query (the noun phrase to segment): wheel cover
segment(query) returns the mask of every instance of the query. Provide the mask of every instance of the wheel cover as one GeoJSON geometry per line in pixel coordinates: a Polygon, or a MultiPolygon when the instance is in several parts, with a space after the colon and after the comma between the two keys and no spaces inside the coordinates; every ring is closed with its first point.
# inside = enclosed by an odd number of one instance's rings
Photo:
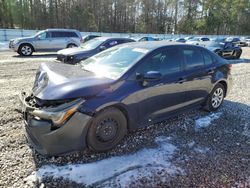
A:
{"type": "Polygon", "coordinates": [[[22,54],[26,55],[30,55],[32,51],[31,47],[27,46],[23,46],[21,49],[22,54]]]}
{"type": "Polygon", "coordinates": [[[99,141],[103,142],[107,142],[113,140],[116,136],[117,135],[118,123],[115,119],[111,118],[106,118],[104,119],[98,123],[96,131],[96,137],[99,141]]]}
{"type": "Polygon", "coordinates": [[[212,96],[212,107],[214,108],[218,108],[221,104],[223,100],[224,94],[224,92],[222,88],[217,88],[214,92],[212,96]]]}

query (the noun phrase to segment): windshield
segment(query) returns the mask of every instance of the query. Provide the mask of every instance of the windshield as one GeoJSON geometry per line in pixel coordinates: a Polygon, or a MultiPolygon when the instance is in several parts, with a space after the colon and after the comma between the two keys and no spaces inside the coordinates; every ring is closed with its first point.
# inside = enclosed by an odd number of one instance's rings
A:
{"type": "Polygon", "coordinates": [[[100,45],[106,40],[102,38],[95,38],[93,39],[88,41],[82,44],[81,45],[80,47],[84,49],[89,50],[94,49],[100,45]]]}
{"type": "Polygon", "coordinates": [[[119,46],[111,48],[100,53],[85,60],[80,63],[83,69],[94,73],[99,77],[106,77],[112,79],[116,79],[120,77],[135,63],[145,55],[148,51],[147,49],[139,48],[133,48],[129,47],[126,45],[127,46],[123,46],[119,47],[119,46]]]}
{"type": "Polygon", "coordinates": [[[40,31],[38,32],[33,36],[35,37],[39,36],[41,34],[46,33],[44,31],[40,31]]]}

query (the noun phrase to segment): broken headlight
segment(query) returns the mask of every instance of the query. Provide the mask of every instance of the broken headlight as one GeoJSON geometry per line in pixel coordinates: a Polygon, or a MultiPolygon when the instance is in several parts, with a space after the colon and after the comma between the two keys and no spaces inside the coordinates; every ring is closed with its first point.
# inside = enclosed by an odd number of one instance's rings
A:
{"type": "Polygon", "coordinates": [[[52,121],[54,125],[59,126],[63,124],[76,112],[79,107],[84,101],[85,100],[79,99],[78,99],[71,102],[60,105],[58,107],[54,107],[42,109],[36,109],[34,110],[29,113],[41,119],[51,120],[52,121]]]}

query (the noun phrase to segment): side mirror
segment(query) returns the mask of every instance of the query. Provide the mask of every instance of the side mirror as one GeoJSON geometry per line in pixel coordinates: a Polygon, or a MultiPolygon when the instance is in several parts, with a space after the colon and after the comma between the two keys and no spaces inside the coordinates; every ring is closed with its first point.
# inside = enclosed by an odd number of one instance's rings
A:
{"type": "Polygon", "coordinates": [[[156,71],[151,71],[147,72],[143,77],[143,80],[148,82],[153,81],[157,81],[161,79],[162,75],[160,72],[156,71]]]}
{"type": "Polygon", "coordinates": [[[100,46],[99,50],[100,48],[100,52],[101,51],[108,49],[104,46],[100,46]]]}

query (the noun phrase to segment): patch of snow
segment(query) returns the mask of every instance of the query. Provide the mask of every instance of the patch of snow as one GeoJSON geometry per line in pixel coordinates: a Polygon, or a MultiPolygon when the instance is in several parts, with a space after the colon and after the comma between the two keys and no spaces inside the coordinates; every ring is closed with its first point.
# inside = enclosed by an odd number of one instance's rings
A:
{"type": "Polygon", "coordinates": [[[183,172],[182,170],[174,166],[170,161],[177,147],[170,143],[170,139],[162,136],[156,138],[155,141],[159,147],[148,149],[143,149],[133,154],[121,156],[113,157],[101,160],[96,162],[84,164],[71,164],[63,166],[49,165],[42,166],[38,171],[34,172],[24,180],[27,181],[40,181],[44,178],[51,177],[56,179],[61,178],[75,182],[87,186],[94,186],[107,185],[112,182],[117,184],[122,187],[126,187],[130,184],[132,180],[136,180],[139,178],[143,178],[153,174],[164,169],[167,174],[172,175],[183,172]]]}
{"type": "Polygon", "coordinates": [[[0,42],[0,51],[8,50],[9,49],[8,44],[8,42],[0,42]]]}
{"type": "Polygon", "coordinates": [[[191,148],[195,145],[195,141],[193,141],[187,144],[189,148],[191,148]]]}
{"type": "Polygon", "coordinates": [[[207,116],[200,118],[195,121],[195,129],[198,130],[202,128],[204,128],[208,127],[211,123],[213,121],[219,118],[220,118],[220,117],[222,114],[222,112],[217,112],[219,113],[213,113],[207,116]]]}
{"type": "Polygon", "coordinates": [[[194,148],[194,150],[195,152],[203,154],[207,153],[210,149],[206,147],[198,147],[200,146],[194,148]]]}

